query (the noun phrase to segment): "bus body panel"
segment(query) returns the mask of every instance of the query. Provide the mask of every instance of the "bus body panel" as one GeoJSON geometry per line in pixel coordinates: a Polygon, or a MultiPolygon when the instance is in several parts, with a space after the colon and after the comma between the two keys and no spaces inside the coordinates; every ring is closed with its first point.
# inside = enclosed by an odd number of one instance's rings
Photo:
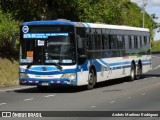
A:
{"type": "MultiPolygon", "coordinates": [[[[61,85],[68,85],[79,86],[88,84],[88,79],[89,73],[92,67],[94,67],[96,74],[97,82],[99,82],[112,79],[125,77],[130,75],[131,68],[132,62],[135,62],[136,68],[137,70],[138,62],[141,61],[142,63],[142,69],[143,73],[147,72],[152,69],[151,60],[150,50],[151,44],[150,46],[149,30],[145,28],[141,28],[117,25],[112,25],[96,23],[88,23],[78,22],[64,21],[55,20],[51,21],[38,21],[28,22],[22,23],[20,27],[21,29],[21,44],[25,44],[21,47],[20,51],[20,55],[19,80],[21,85],[40,85],[44,86],[61,85]],[[50,57],[46,55],[50,52],[55,48],[49,49],[47,50],[50,51],[46,54],[46,48],[50,45],[59,45],[64,46],[70,44],[70,47],[74,46],[73,51],[75,58],[75,63],[66,65],[58,63],[58,65],[52,61],[53,64],[44,64],[45,59],[49,59],[47,62],[50,62],[50,57]],[[28,56],[24,54],[33,54],[34,49],[36,49],[37,44],[44,55],[40,57],[42,61],[36,65],[34,64],[30,66],[29,64],[32,64],[33,56],[28,56]],[[60,37],[68,38],[68,41],[63,44],[59,42],[55,43],[55,41],[49,43],[49,39],[53,37],[60,37]],[[84,50],[85,48],[86,61],[79,64],[80,54],[81,50],[84,50]],[[27,44],[34,45],[36,46],[33,50],[26,50],[26,48],[22,48],[27,44]],[[117,47],[119,43],[122,43],[122,38],[124,41],[122,48],[114,48],[115,44],[117,47]],[[100,49],[96,48],[99,43],[96,44],[96,39],[100,40],[101,47],[100,49]],[[83,49],[78,50],[78,46],[84,46],[83,49]],[[88,46],[94,41],[93,48],[88,46]],[[73,33],[75,36],[71,39],[70,33],[73,33]],[[42,29],[43,30],[37,29],[41,25],[42,29]],[[122,51],[125,51],[125,55],[122,55],[122,51]],[[117,43],[110,43],[117,40],[117,43]],[[30,63],[25,62],[31,59],[30,63]],[[105,44],[108,44],[107,48],[105,48],[105,44]],[[27,41],[36,41],[31,43],[27,41]],[[79,40],[81,41],[81,44],[79,45],[79,40]],[[120,40],[118,36],[122,37],[120,40]],[[117,56],[112,54],[116,53],[117,56]],[[53,31],[50,31],[52,27],[53,31]],[[25,59],[21,58],[25,56],[25,59]],[[43,31],[45,27],[45,32],[43,31]],[[35,27],[36,29],[33,29],[35,27]],[[77,40],[79,38],[81,39],[77,40]],[[42,42],[42,44],[39,43],[42,42]]],[[[71,60],[65,57],[68,54],[64,54],[65,59],[71,61],[71,60]]],[[[63,52],[67,46],[62,49],[59,49],[63,52]]],[[[63,59],[59,54],[60,59],[63,59]]]]}

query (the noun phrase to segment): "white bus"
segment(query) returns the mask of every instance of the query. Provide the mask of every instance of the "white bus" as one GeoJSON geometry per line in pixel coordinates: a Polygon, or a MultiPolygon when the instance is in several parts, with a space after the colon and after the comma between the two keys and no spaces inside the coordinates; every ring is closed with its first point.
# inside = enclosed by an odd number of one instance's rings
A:
{"type": "Polygon", "coordinates": [[[63,20],[52,20],[48,21],[39,21],[25,22],[21,24],[20,29],[20,58],[19,75],[19,79],[20,85],[34,85],[41,89],[47,88],[51,86],[58,85],[68,85],[77,86],[86,85],[88,89],[92,89],[98,81],[99,82],[117,78],[127,77],[132,80],[141,78],[142,73],[149,71],[152,68],[151,63],[151,56],[150,51],[151,47],[150,42],[150,33],[148,29],[142,28],[133,27],[117,25],[112,25],[97,23],[93,23],[75,22],[63,20]]]}

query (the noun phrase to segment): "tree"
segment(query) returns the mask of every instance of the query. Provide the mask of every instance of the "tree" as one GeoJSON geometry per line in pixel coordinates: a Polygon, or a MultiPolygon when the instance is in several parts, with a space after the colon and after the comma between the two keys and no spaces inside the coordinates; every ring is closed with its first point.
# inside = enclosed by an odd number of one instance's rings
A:
{"type": "Polygon", "coordinates": [[[18,28],[19,22],[13,19],[11,15],[12,14],[6,13],[4,14],[0,9],[0,53],[14,52],[15,51],[11,51],[12,42],[11,42],[13,34],[17,32],[18,32],[19,29],[18,28]]]}
{"type": "MultiPolygon", "coordinates": [[[[74,21],[93,22],[101,22],[109,24],[127,25],[137,27],[142,27],[142,11],[140,7],[135,3],[134,3],[129,0],[121,0],[123,1],[117,0],[66,0],[1,0],[2,8],[3,12],[7,13],[7,12],[11,13],[13,17],[17,20],[22,21],[26,21],[52,19],[60,19],[58,18],[66,19],[74,21]]],[[[150,16],[149,14],[145,13],[145,27],[150,29],[152,37],[154,33],[153,34],[154,29],[158,27],[158,24],[153,20],[157,17],[154,14],[150,16]]]]}

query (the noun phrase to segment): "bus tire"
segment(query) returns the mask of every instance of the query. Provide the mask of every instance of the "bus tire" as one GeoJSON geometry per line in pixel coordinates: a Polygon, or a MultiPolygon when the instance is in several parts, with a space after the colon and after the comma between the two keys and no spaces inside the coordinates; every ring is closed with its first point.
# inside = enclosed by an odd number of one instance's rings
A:
{"type": "Polygon", "coordinates": [[[89,73],[88,79],[88,83],[87,88],[88,90],[93,89],[96,83],[96,78],[95,73],[93,69],[91,69],[89,73]]]}
{"type": "Polygon", "coordinates": [[[132,62],[130,73],[130,78],[129,76],[130,81],[136,80],[135,79],[135,75],[136,77],[135,72],[136,74],[135,70],[135,66],[132,62]]]}
{"type": "Polygon", "coordinates": [[[140,61],[137,66],[136,77],[137,80],[142,78],[142,64],[141,66],[140,61]]]}

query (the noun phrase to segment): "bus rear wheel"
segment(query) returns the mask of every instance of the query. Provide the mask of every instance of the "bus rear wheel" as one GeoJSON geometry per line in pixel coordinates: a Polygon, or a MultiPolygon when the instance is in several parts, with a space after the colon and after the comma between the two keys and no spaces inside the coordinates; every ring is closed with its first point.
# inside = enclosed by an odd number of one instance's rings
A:
{"type": "Polygon", "coordinates": [[[142,67],[139,63],[137,67],[136,78],[137,80],[142,78],[142,67]]]}
{"type": "Polygon", "coordinates": [[[96,77],[93,69],[91,69],[89,73],[88,80],[87,90],[88,88],[89,90],[94,88],[94,87],[96,83],[96,77]]]}

